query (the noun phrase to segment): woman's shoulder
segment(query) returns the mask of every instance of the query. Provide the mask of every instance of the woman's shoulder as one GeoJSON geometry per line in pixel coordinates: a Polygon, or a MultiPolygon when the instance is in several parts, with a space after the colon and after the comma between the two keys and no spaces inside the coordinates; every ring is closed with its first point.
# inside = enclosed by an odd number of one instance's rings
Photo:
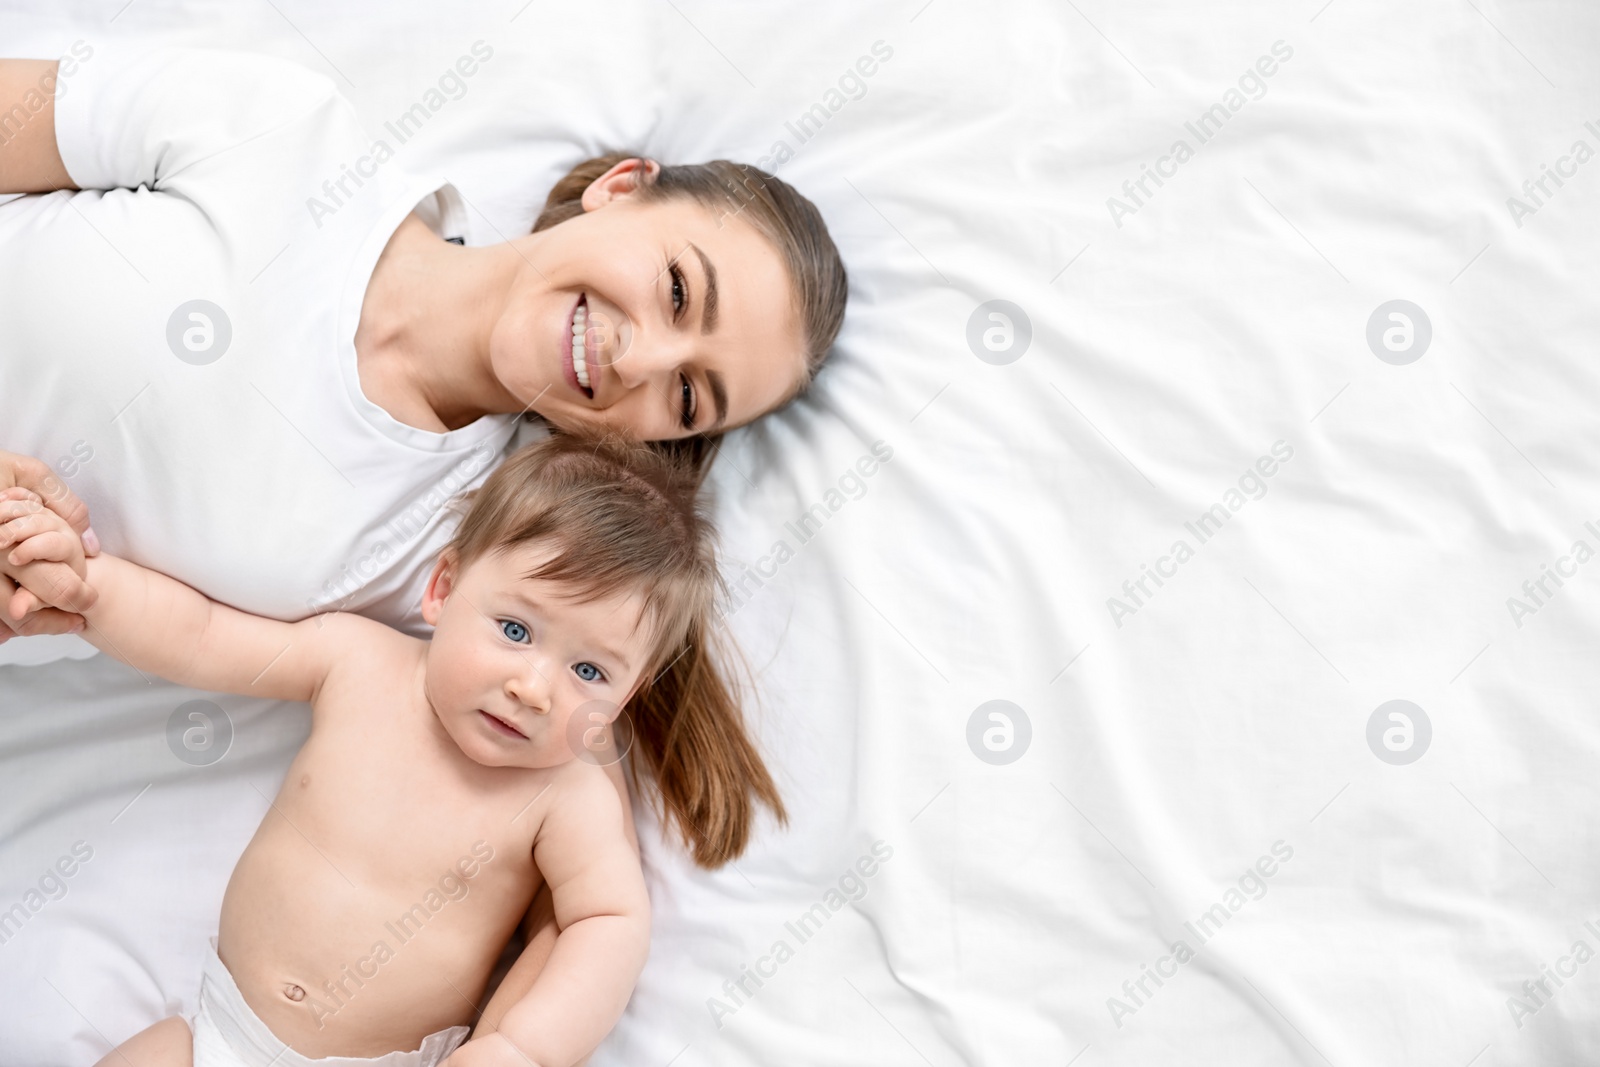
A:
{"type": "Polygon", "coordinates": [[[78,68],[69,91],[59,96],[56,115],[57,141],[65,167],[78,188],[89,190],[133,189],[143,186],[154,192],[175,194],[196,206],[220,228],[281,227],[288,217],[274,208],[294,206],[304,215],[300,197],[289,193],[340,175],[340,163],[369,142],[354,108],[330,78],[296,63],[273,56],[223,50],[167,46],[147,48],[121,44],[101,48],[78,68]]]}
{"type": "MultiPolygon", "coordinates": [[[[82,81],[73,85],[74,90],[93,83],[117,82],[123,89],[149,84],[163,91],[176,84],[210,91],[251,97],[257,110],[273,109],[293,113],[312,101],[342,95],[333,79],[293,60],[259,52],[173,44],[150,46],[123,42],[101,46],[80,67],[82,81]]],[[[192,95],[176,102],[196,114],[217,108],[216,96],[192,95]]]]}
{"type": "Polygon", "coordinates": [[[170,133],[209,126],[257,134],[329,102],[345,100],[333,80],[301,64],[279,57],[251,52],[172,45],[144,47],[121,43],[102,47],[80,65],[70,92],[60,93],[59,104],[72,115],[82,112],[108,133],[170,133]]]}

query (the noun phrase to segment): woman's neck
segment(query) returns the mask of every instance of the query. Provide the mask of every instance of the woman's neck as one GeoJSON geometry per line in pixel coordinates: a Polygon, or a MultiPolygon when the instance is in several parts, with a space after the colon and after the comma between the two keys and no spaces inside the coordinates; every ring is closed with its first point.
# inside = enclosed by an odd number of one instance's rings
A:
{"type": "Polygon", "coordinates": [[[442,240],[413,214],[396,230],[376,264],[363,301],[355,341],[359,379],[365,396],[403,423],[438,432],[457,429],[491,413],[516,411],[519,405],[493,374],[488,342],[515,272],[515,254],[508,244],[468,249],[442,240]]]}

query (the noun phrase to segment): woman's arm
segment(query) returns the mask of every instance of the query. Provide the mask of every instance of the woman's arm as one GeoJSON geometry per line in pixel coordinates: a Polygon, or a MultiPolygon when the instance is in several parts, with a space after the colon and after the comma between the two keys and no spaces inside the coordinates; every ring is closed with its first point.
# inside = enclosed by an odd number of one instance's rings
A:
{"type": "Polygon", "coordinates": [[[55,101],[59,62],[54,60],[0,59],[0,193],[36,193],[77,188],[67,171],[58,148],[55,127],[55,101]]]}

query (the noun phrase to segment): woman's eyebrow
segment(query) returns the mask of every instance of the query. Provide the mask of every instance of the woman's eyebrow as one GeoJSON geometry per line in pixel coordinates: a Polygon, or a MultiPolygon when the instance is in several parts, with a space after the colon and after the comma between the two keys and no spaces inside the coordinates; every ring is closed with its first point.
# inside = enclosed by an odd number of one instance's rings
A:
{"type": "Polygon", "coordinates": [[[702,250],[691,242],[690,246],[697,255],[706,278],[705,291],[702,312],[701,334],[709,334],[715,331],[717,325],[718,305],[718,285],[716,268],[702,250]]]}
{"type": "MultiPolygon", "coordinates": [[[[705,290],[702,311],[701,334],[711,334],[717,326],[718,298],[717,272],[711,261],[698,246],[690,241],[689,246],[696,254],[705,276],[705,290]]],[[[717,433],[726,422],[728,410],[728,396],[724,379],[718,372],[707,370],[706,377],[712,397],[715,413],[715,420],[703,433],[717,433]]]]}
{"type": "Polygon", "coordinates": [[[710,434],[717,433],[726,422],[728,406],[727,391],[722,375],[715,371],[707,370],[706,377],[712,395],[716,416],[712,424],[704,432],[710,434]]]}

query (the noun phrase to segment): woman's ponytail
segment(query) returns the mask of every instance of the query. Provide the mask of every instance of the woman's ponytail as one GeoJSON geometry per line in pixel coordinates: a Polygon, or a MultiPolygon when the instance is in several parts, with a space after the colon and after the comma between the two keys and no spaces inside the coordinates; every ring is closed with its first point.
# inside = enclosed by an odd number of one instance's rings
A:
{"type": "Polygon", "coordinates": [[[644,762],[655,782],[666,820],[674,823],[697,864],[711,869],[741,855],[752,833],[757,801],[766,804],[783,823],[787,815],[775,784],[744,727],[742,713],[711,647],[704,624],[696,624],[689,633],[686,650],[642,690],[629,705],[634,728],[633,759],[644,762]]]}

